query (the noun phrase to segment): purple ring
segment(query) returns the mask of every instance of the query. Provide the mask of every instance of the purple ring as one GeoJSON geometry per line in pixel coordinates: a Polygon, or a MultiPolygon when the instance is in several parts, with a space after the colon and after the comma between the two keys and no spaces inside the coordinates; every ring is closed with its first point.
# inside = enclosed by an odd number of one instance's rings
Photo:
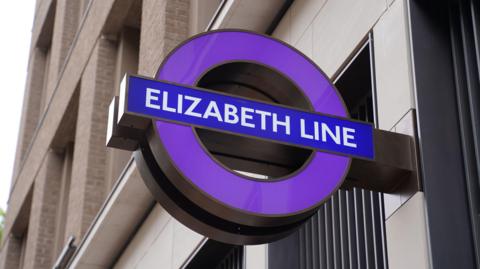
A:
{"type": "MultiPolygon", "coordinates": [[[[292,215],[311,209],[327,199],[342,183],[351,161],[349,157],[320,152],[314,152],[310,163],[297,173],[295,173],[283,180],[268,182],[249,180],[221,166],[206,153],[193,131],[191,127],[163,121],[156,121],[158,135],[172,162],[191,184],[216,201],[226,206],[257,215],[292,215]]],[[[180,46],[165,59],[157,74],[158,79],[194,86],[200,76],[213,67],[228,61],[248,61],[257,62],[278,71],[295,83],[310,101],[315,111],[347,118],[348,113],[340,95],[320,69],[305,56],[289,46],[277,40],[250,32],[232,30],[211,32],[199,35],[180,46]]]]}

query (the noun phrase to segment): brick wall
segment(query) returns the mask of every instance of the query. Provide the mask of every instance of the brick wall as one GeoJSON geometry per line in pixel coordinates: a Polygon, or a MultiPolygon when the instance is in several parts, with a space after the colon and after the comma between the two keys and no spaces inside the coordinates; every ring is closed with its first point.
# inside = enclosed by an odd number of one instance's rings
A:
{"type": "Polygon", "coordinates": [[[51,268],[54,260],[54,245],[56,226],[56,220],[59,197],[60,192],[62,168],[63,164],[63,156],[51,150],[47,155],[36,179],[34,187],[31,212],[30,214],[24,260],[24,269],[34,269],[51,268]]]}
{"type": "Polygon", "coordinates": [[[22,249],[22,238],[18,238],[14,236],[8,236],[8,238],[6,238],[4,246],[1,253],[0,260],[0,269],[14,269],[19,268],[22,249]]]}
{"type": "MultiPolygon", "coordinates": [[[[67,57],[68,61],[61,65],[57,79],[57,89],[52,96],[50,109],[46,110],[43,115],[39,112],[31,114],[44,119],[38,124],[34,120],[34,127],[35,133],[29,133],[33,136],[32,141],[25,140],[31,150],[26,152],[22,157],[26,163],[20,167],[18,160],[16,167],[20,168],[14,176],[16,180],[12,185],[11,196],[8,203],[8,209],[5,224],[5,236],[0,245],[0,265],[3,261],[2,257],[8,256],[3,253],[8,247],[7,239],[14,235],[22,237],[25,228],[29,222],[30,213],[26,210],[30,208],[34,187],[45,158],[48,154],[55,136],[58,134],[61,121],[72,107],[68,105],[74,94],[87,62],[93,51],[108,14],[112,10],[113,0],[104,0],[100,1],[91,1],[91,7],[81,28],[78,28],[80,37],[68,50],[73,49],[72,53],[67,57]]],[[[32,50],[29,71],[32,67],[33,51],[37,50],[36,46],[41,43],[39,50],[45,53],[45,48],[50,47],[49,36],[53,30],[53,21],[55,21],[55,0],[43,0],[38,3],[32,33],[32,50]],[[52,24],[48,26],[51,20],[52,24]]],[[[34,97],[27,91],[27,95],[31,100],[38,101],[42,98],[34,97]]],[[[20,131],[20,137],[26,135],[28,130],[23,127],[20,131]]],[[[45,65],[40,65],[36,70],[44,71],[45,65]]],[[[31,83],[31,74],[28,75],[27,88],[31,83]]],[[[28,107],[29,103],[25,102],[23,106],[28,107]]],[[[21,148],[19,144],[17,157],[21,148]]]]}
{"type": "Polygon", "coordinates": [[[44,94],[47,105],[51,97],[58,81],[58,77],[64,64],[66,57],[78,28],[81,2],[77,0],[56,0],[56,6],[55,17],[51,48],[51,57],[48,69],[48,78],[46,88],[44,94]]]}
{"type": "MultiPolygon", "coordinates": [[[[46,61],[46,57],[45,52],[38,48],[34,48],[31,52],[28,70],[27,82],[23,104],[20,131],[18,136],[17,147],[13,179],[15,179],[20,165],[32,138],[40,116],[41,106],[41,99],[44,80],[44,69],[46,61]]],[[[16,182],[12,181],[12,186],[16,182]]]]}
{"type": "Polygon", "coordinates": [[[159,1],[153,0],[143,0],[142,17],[141,38],[140,47],[139,73],[146,76],[154,76],[162,60],[171,50],[188,36],[188,24],[189,4],[189,0],[163,0],[159,1]]]}
{"type": "MultiPolygon", "coordinates": [[[[50,128],[53,132],[41,131],[51,125],[52,113],[63,115],[69,112],[63,112],[57,103],[60,95],[67,104],[71,98],[71,85],[76,84],[80,89],[78,115],[75,130],[71,184],[69,193],[65,238],[74,234],[77,245],[91,224],[109,191],[107,159],[107,152],[105,146],[105,135],[108,107],[115,90],[115,83],[118,78],[116,62],[118,49],[115,35],[100,36],[92,50],[88,46],[89,39],[94,35],[74,40],[76,33],[79,29],[79,22],[83,15],[81,9],[87,8],[88,0],[57,0],[54,6],[50,0],[39,1],[36,17],[41,18],[48,13],[48,7],[55,8],[55,15],[50,48],[37,48],[34,43],[31,52],[24,107],[16,164],[17,172],[22,158],[29,157],[21,174],[32,174],[33,190],[31,209],[27,215],[28,231],[24,235],[26,239],[22,248],[22,240],[8,233],[0,251],[0,268],[19,268],[22,258],[25,262],[23,268],[50,268],[57,257],[58,248],[55,241],[58,222],[58,207],[62,174],[63,155],[51,150],[39,154],[39,140],[44,148],[51,147],[52,136],[59,132],[57,124],[50,128]],[[31,154],[25,155],[37,127],[41,130],[35,140],[31,154]],[[69,67],[64,76],[65,59],[75,63],[75,72],[69,67]],[[76,55],[69,59],[68,54],[74,41],[77,48],[76,55]],[[46,106],[53,97],[52,107],[47,111],[42,108],[42,95],[46,106]],[[38,126],[38,120],[43,117],[42,112],[46,113],[46,121],[38,126]],[[89,54],[87,63],[81,61],[84,54],[89,54]],[[62,82],[62,77],[71,78],[71,83],[62,82]],[[75,73],[81,73],[80,79],[73,81],[75,73]],[[50,65],[46,61],[48,50],[50,54],[50,65]],[[38,162],[37,166],[32,165],[31,160],[38,162]],[[60,87],[56,89],[60,79],[60,87]]],[[[140,74],[153,76],[165,55],[188,36],[188,28],[189,0],[143,0],[139,47],[140,55],[138,66],[140,74]]],[[[93,27],[91,20],[103,25],[106,20],[105,8],[112,7],[112,1],[98,1],[92,2],[92,7],[87,16],[86,28],[93,27]]],[[[7,231],[16,225],[19,215],[19,208],[30,201],[16,197],[8,207],[16,210],[13,216],[7,212],[7,231]]],[[[49,19],[45,17],[44,21],[36,20],[32,35],[32,42],[39,39],[40,25],[49,19]]],[[[27,188],[24,177],[21,186],[27,188]]]]}
{"type": "Polygon", "coordinates": [[[88,228],[103,202],[106,195],[105,168],[106,159],[105,136],[107,121],[108,105],[113,95],[114,89],[114,76],[116,52],[116,43],[102,37],[98,41],[84,71],[81,81],[79,107],[76,130],[72,174],[66,231],[67,236],[73,235],[80,239],[88,228]]]}

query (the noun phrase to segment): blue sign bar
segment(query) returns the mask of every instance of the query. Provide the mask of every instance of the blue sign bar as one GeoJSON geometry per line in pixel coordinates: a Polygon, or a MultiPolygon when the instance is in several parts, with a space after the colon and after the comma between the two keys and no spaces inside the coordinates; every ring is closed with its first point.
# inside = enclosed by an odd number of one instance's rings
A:
{"type": "Polygon", "coordinates": [[[173,84],[129,75],[126,92],[127,99],[126,112],[137,115],[161,120],[165,120],[242,135],[271,140],[298,146],[337,154],[370,159],[374,158],[373,141],[373,129],[372,124],[340,118],[252,100],[188,86],[173,84]]]}

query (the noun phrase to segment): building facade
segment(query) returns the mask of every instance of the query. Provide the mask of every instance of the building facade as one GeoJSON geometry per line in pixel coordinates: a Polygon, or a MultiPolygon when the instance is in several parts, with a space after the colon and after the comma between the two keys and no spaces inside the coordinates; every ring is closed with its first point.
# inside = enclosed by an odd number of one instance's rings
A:
{"type": "MultiPolygon", "coordinates": [[[[150,0],[37,0],[21,124],[4,233],[0,248],[0,268],[271,268],[480,268],[479,242],[480,166],[480,5],[474,0],[442,1],[414,0],[150,0]],[[406,165],[408,170],[393,188],[383,189],[345,185],[309,220],[297,231],[286,238],[270,244],[250,246],[236,246],[213,241],[191,230],[170,216],[154,199],[145,185],[129,152],[105,147],[109,103],[119,90],[121,80],[126,73],[154,77],[164,57],[180,42],[200,32],[225,28],[246,29],[273,36],[295,47],[313,60],[334,83],[344,98],[352,118],[373,123],[376,128],[406,135],[412,138],[414,152],[406,165]]],[[[290,171],[292,163],[266,162],[278,171],[290,171]]],[[[248,160],[246,167],[255,166],[256,160],[248,160]]]]}

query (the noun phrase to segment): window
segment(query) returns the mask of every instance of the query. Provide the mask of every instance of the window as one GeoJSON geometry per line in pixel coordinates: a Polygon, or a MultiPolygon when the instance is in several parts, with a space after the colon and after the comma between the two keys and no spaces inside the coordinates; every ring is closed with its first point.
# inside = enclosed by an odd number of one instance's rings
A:
{"type": "Polygon", "coordinates": [[[374,80],[372,54],[372,42],[368,41],[354,57],[344,70],[337,77],[334,82],[337,88],[341,94],[350,113],[351,118],[376,124],[376,106],[373,101],[375,93],[374,88],[374,80]]]}

